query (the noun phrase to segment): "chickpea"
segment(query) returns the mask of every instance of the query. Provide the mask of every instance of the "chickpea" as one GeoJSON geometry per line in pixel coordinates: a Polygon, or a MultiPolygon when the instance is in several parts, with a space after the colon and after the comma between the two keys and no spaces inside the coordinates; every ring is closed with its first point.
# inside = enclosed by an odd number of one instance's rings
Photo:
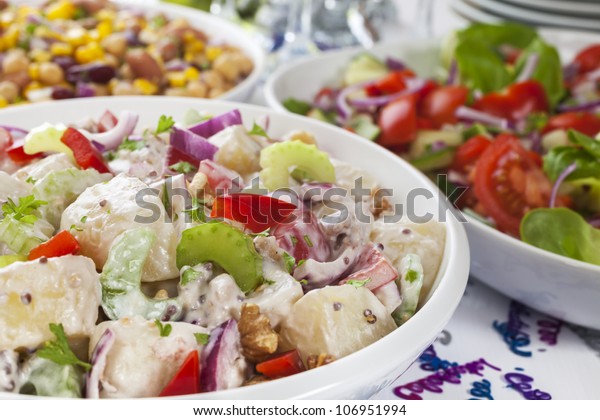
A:
{"type": "Polygon", "coordinates": [[[63,71],[61,67],[55,63],[50,62],[40,63],[40,68],[39,79],[43,84],[48,85],[55,85],[61,83],[64,79],[64,75],[63,71]]]}
{"type": "Polygon", "coordinates": [[[316,139],[313,134],[303,130],[295,130],[290,132],[284,136],[284,140],[297,140],[301,141],[306,144],[311,145],[316,145],[317,143],[316,139]]]}
{"type": "Polygon", "coordinates": [[[127,40],[125,36],[121,33],[115,33],[108,36],[103,40],[102,45],[106,52],[120,58],[123,57],[126,52],[127,48],[127,40]]]}
{"type": "Polygon", "coordinates": [[[103,59],[104,63],[105,63],[111,67],[115,68],[115,69],[119,67],[120,62],[118,58],[115,56],[109,53],[108,53],[104,55],[103,59]]]}
{"type": "Polygon", "coordinates": [[[203,98],[207,97],[208,89],[205,83],[204,83],[200,81],[193,80],[188,83],[187,88],[187,94],[190,96],[203,98]]]}
{"type": "Polygon", "coordinates": [[[93,96],[109,96],[109,91],[107,86],[105,85],[95,83],[91,85],[95,92],[95,95],[93,96]]]}
{"type": "Polygon", "coordinates": [[[5,74],[15,73],[23,71],[27,71],[30,61],[25,55],[22,50],[13,50],[8,53],[5,57],[2,64],[2,69],[5,74]]]}
{"type": "Polygon", "coordinates": [[[214,88],[210,89],[208,97],[210,98],[214,98],[223,94],[226,91],[222,88],[214,88]]]}
{"type": "Polygon", "coordinates": [[[165,95],[168,96],[175,96],[182,97],[189,96],[188,90],[184,88],[169,88],[165,90],[165,95]]]}
{"type": "Polygon", "coordinates": [[[201,78],[206,84],[209,88],[222,88],[224,83],[223,76],[218,72],[213,70],[209,70],[202,73],[201,78]]]}
{"type": "Polygon", "coordinates": [[[112,90],[112,94],[115,96],[126,95],[140,95],[141,93],[137,88],[130,83],[126,81],[121,81],[116,83],[112,90]]]}
{"type": "Polygon", "coordinates": [[[14,82],[8,81],[2,81],[0,84],[0,96],[4,97],[11,104],[17,97],[19,93],[19,88],[14,82]]]}

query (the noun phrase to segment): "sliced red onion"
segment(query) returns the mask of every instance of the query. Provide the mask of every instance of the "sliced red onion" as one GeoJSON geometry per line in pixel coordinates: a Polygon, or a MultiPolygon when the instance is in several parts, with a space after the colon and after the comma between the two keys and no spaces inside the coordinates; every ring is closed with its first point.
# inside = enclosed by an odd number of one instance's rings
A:
{"type": "Polygon", "coordinates": [[[600,228],[600,216],[596,215],[596,216],[587,219],[587,221],[588,223],[595,228],[600,228]]]}
{"type": "Polygon", "coordinates": [[[549,205],[550,208],[554,208],[555,206],[557,196],[559,188],[563,181],[571,174],[577,169],[576,163],[572,163],[571,165],[567,166],[559,176],[553,186],[550,200],[549,205]]]}
{"type": "Polygon", "coordinates": [[[212,160],[215,154],[218,150],[218,147],[210,143],[203,137],[189,130],[175,127],[171,130],[170,139],[170,145],[174,148],[193,158],[198,161],[201,161],[207,159],[212,160]]]}
{"type": "Polygon", "coordinates": [[[600,99],[595,99],[595,100],[578,104],[573,104],[565,105],[567,104],[560,105],[556,108],[560,112],[584,112],[588,111],[595,112],[596,108],[600,107],[600,99]]]}
{"type": "Polygon", "coordinates": [[[457,171],[451,170],[447,171],[448,181],[456,185],[465,186],[471,185],[470,184],[467,177],[467,176],[457,171]]]}
{"type": "Polygon", "coordinates": [[[539,60],[539,55],[536,53],[531,53],[527,58],[523,68],[515,82],[522,82],[528,80],[530,80],[537,67],[539,60]]]}
{"type": "Polygon", "coordinates": [[[247,365],[244,358],[241,353],[241,349],[240,336],[236,320],[232,319],[222,324],[211,331],[209,342],[202,348],[201,359],[200,383],[203,392],[209,392],[239,387],[243,382],[247,365]]]}
{"type": "Polygon", "coordinates": [[[457,60],[453,59],[450,65],[448,76],[446,83],[447,86],[455,85],[457,81],[458,77],[458,69],[457,60]]]}
{"type": "Polygon", "coordinates": [[[332,89],[330,93],[317,95],[317,96],[313,102],[313,107],[320,109],[326,112],[335,111],[337,97],[340,91],[332,89]]]}
{"type": "Polygon", "coordinates": [[[226,128],[232,126],[242,124],[242,118],[239,110],[236,109],[202,122],[187,129],[191,132],[207,139],[226,128]]]}
{"type": "Polygon", "coordinates": [[[2,128],[8,131],[13,135],[16,133],[24,135],[28,135],[28,131],[21,128],[7,125],[0,125],[0,128],[2,128]]]}
{"type": "Polygon", "coordinates": [[[105,150],[115,150],[123,141],[127,137],[134,131],[138,121],[138,115],[128,111],[122,111],[119,116],[118,122],[111,130],[101,133],[91,133],[85,130],[80,130],[88,139],[104,146],[105,150]]]}
{"type": "Polygon", "coordinates": [[[475,100],[479,100],[480,99],[484,96],[482,91],[478,89],[474,89],[476,90],[473,90],[473,97],[475,100]]]}
{"type": "Polygon", "coordinates": [[[432,142],[430,146],[430,150],[431,152],[435,152],[443,150],[447,148],[448,147],[447,143],[442,140],[437,140],[433,142],[432,142]]]}
{"type": "Polygon", "coordinates": [[[79,82],[76,86],[76,91],[75,95],[80,98],[90,97],[94,97],[95,95],[95,90],[92,86],[85,83],[79,82]]]}
{"type": "Polygon", "coordinates": [[[107,328],[98,341],[93,351],[90,362],[93,366],[86,376],[86,398],[95,399],[99,399],[100,387],[100,379],[106,366],[107,356],[115,341],[116,337],[110,328],[107,328]]]}
{"type": "Polygon", "coordinates": [[[351,99],[349,101],[351,105],[360,108],[375,106],[382,106],[387,104],[395,100],[418,91],[425,85],[425,81],[421,79],[408,79],[407,82],[407,88],[400,92],[389,95],[374,97],[361,98],[351,99]]]}
{"type": "Polygon", "coordinates": [[[455,114],[457,118],[461,120],[465,120],[471,122],[477,122],[481,123],[485,125],[494,126],[504,130],[510,129],[512,124],[506,119],[500,118],[484,112],[480,111],[464,106],[460,106],[457,110],[455,114]]]}
{"type": "Polygon", "coordinates": [[[536,130],[535,130],[530,133],[529,137],[531,140],[531,150],[539,154],[541,154],[543,150],[542,141],[542,136],[540,132],[536,130]]]}
{"type": "Polygon", "coordinates": [[[303,289],[307,291],[324,287],[333,283],[342,278],[351,272],[352,268],[360,256],[360,247],[349,248],[345,249],[341,255],[333,261],[325,262],[320,262],[313,259],[307,259],[295,269],[293,274],[296,279],[304,279],[308,281],[303,285],[303,289]]]}
{"type": "Polygon", "coordinates": [[[270,124],[270,118],[268,114],[266,114],[257,118],[256,122],[259,126],[263,128],[265,132],[268,132],[270,124]]]}
{"type": "Polygon", "coordinates": [[[398,276],[398,272],[384,255],[381,248],[377,245],[372,243],[362,248],[359,257],[351,271],[352,273],[339,282],[340,285],[345,284],[349,281],[354,280],[360,280],[371,279],[365,286],[372,291],[389,283],[394,281],[398,276]]]}
{"type": "Polygon", "coordinates": [[[578,63],[574,62],[570,64],[563,67],[563,78],[567,81],[571,81],[575,79],[579,72],[579,67],[578,63]]]}
{"type": "Polygon", "coordinates": [[[349,119],[353,112],[352,107],[348,104],[347,100],[349,95],[354,92],[361,90],[361,89],[373,82],[364,82],[352,85],[345,88],[340,92],[336,99],[336,110],[338,114],[342,121],[349,119]]]}
{"type": "Polygon", "coordinates": [[[102,144],[94,140],[91,140],[92,145],[101,153],[103,153],[106,151],[106,147],[102,144]]]}
{"type": "Polygon", "coordinates": [[[189,64],[184,61],[180,59],[175,59],[170,61],[165,64],[165,69],[168,71],[184,71],[188,66],[189,68],[189,64]]]}
{"type": "Polygon", "coordinates": [[[385,59],[385,63],[388,68],[393,71],[400,71],[405,69],[406,65],[400,60],[393,57],[388,57],[385,59]]]}

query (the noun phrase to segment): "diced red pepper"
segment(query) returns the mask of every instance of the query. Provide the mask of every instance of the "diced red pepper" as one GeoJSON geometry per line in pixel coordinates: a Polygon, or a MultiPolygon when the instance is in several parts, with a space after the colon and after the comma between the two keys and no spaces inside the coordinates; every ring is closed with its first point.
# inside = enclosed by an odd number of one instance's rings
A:
{"type": "Polygon", "coordinates": [[[200,373],[198,351],[194,350],[188,355],[176,374],[165,388],[161,391],[160,395],[161,397],[186,395],[200,393],[200,373]]]}
{"type": "Polygon", "coordinates": [[[256,364],[256,370],[268,378],[273,379],[289,376],[299,373],[305,370],[304,365],[297,350],[294,350],[283,353],[275,357],[260,363],[256,364]]]}
{"type": "Polygon", "coordinates": [[[259,233],[277,225],[285,220],[296,208],[294,204],[264,195],[241,193],[238,193],[229,195],[216,197],[212,208],[211,217],[215,218],[220,217],[242,223],[249,230],[254,233],[259,233]]]}
{"type": "Polygon", "coordinates": [[[106,164],[101,154],[84,135],[77,130],[70,127],[69,126],[60,140],[72,150],[76,161],[81,168],[84,169],[92,168],[101,173],[110,173],[110,170],[106,164]]]}
{"type": "Polygon", "coordinates": [[[27,154],[24,150],[24,140],[22,139],[13,142],[11,146],[6,149],[6,153],[13,162],[20,164],[26,164],[36,159],[43,157],[43,153],[27,154]]]}
{"type": "Polygon", "coordinates": [[[118,122],[118,120],[114,114],[113,114],[108,110],[106,110],[102,115],[99,120],[98,123],[98,131],[101,132],[105,132],[110,130],[115,127],[118,122]]]}
{"type": "Polygon", "coordinates": [[[49,258],[62,256],[71,254],[75,254],[80,250],[80,246],[77,240],[70,232],[65,230],[60,232],[49,240],[39,245],[30,251],[28,258],[28,260],[34,260],[43,257],[49,258]]]}

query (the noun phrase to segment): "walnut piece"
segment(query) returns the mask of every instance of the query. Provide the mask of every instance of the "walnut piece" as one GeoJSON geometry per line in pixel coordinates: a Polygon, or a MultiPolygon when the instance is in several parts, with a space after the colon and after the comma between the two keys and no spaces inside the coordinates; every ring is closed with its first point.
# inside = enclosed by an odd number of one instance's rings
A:
{"type": "Polygon", "coordinates": [[[242,352],[246,359],[255,363],[265,360],[267,358],[277,350],[279,338],[277,333],[272,329],[269,318],[265,315],[260,313],[260,307],[255,304],[244,304],[241,309],[241,316],[238,324],[238,328],[241,338],[242,352]]]}
{"type": "Polygon", "coordinates": [[[246,380],[243,382],[242,386],[247,386],[265,382],[269,381],[270,379],[262,375],[255,375],[250,378],[246,380]]]}
{"type": "Polygon", "coordinates": [[[334,356],[326,353],[322,353],[318,355],[312,355],[308,356],[306,363],[307,365],[307,369],[312,369],[331,363],[336,360],[334,356]]]}
{"type": "Polygon", "coordinates": [[[386,195],[386,190],[378,189],[372,192],[372,208],[371,210],[374,216],[377,218],[383,213],[386,213],[394,209],[392,204],[386,195]]]}

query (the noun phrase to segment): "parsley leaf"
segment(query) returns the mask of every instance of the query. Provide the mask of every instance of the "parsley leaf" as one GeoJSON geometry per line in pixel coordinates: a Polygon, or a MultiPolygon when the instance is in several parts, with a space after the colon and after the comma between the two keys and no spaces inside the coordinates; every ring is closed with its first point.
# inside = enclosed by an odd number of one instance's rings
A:
{"type": "Polygon", "coordinates": [[[37,355],[42,358],[50,360],[60,365],[74,365],[82,367],[88,372],[91,368],[91,364],[79,360],[70,348],[66,336],[64,329],[62,324],[54,324],[52,323],[48,325],[50,330],[55,336],[57,340],[46,342],[44,347],[37,352],[37,355]]]}
{"type": "Polygon", "coordinates": [[[181,277],[180,286],[184,286],[195,280],[198,276],[199,272],[191,268],[189,268],[183,272],[181,277]]]}
{"type": "Polygon", "coordinates": [[[269,137],[265,130],[255,122],[254,123],[252,129],[247,133],[251,135],[256,135],[264,137],[268,139],[269,139],[269,137]]]}
{"type": "Polygon", "coordinates": [[[191,172],[195,172],[197,169],[195,166],[190,163],[186,161],[181,161],[177,163],[169,166],[169,170],[170,169],[177,172],[182,174],[186,174],[191,172]]]}
{"type": "Polygon", "coordinates": [[[276,284],[276,282],[272,280],[268,279],[265,278],[263,281],[264,284],[268,285],[272,285],[276,284]]]}
{"type": "Polygon", "coordinates": [[[7,202],[2,205],[2,210],[5,216],[8,215],[12,215],[14,219],[19,220],[25,223],[32,224],[37,220],[37,217],[32,213],[41,206],[49,203],[45,201],[35,199],[34,195],[30,195],[28,196],[19,198],[19,203],[17,204],[9,197],[7,202]]]}
{"type": "Polygon", "coordinates": [[[189,213],[193,222],[200,223],[198,222],[206,223],[206,215],[205,210],[204,201],[199,199],[195,197],[192,197],[192,207],[183,211],[185,213],[189,213]]]}
{"type": "Polygon", "coordinates": [[[346,283],[353,286],[356,288],[364,287],[365,285],[371,281],[371,278],[367,278],[369,279],[361,280],[351,280],[346,283]]]}
{"type": "Polygon", "coordinates": [[[304,238],[305,243],[310,247],[312,248],[313,246],[313,244],[309,236],[308,235],[304,235],[303,240],[304,238]]]}
{"type": "Polygon", "coordinates": [[[293,270],[295,265],[295,258],[286,252],[284,252],[283,257],[286,269],[289,273],[292,273],[293,270]]]}
{"type": "Polygon", "coordinates": [[[202,345],[206,345],[209,342],[210,338],[210,334],[202,333],[194,333],[194,335],[198,344],[202,345]]]}
{"type": "Polygon", "coordinates": [[[38,180],[30,176],[26,179],[26,183],[35,184],[37,181],[38,180]]]}
{"type": "Polygon", "coordinates": [[[406,273],[405,279],[409,282],[411,283],[418,279],[419,275],[419,273],[415,270],[409,269],[406,273]]]}
{"type": "Polygon", "coordinates": [[[301,279],[303,280],[298,280],[298,282],[303,285],[304,285],[308,284],[308,280],[306,279],[301,279]]]}
{"type": "Polygon", "coordinates": [[[139,150],[144,148],[146,144],[144,140],[132,140],[128,138],[127,138],[120,144],[117,150],[123,150],[134,151],[139,150]]]}
{"type": "Polygon", "coordinates": [[[172,326],[169,324],[162,324],[160,320],[156,319],[155,322],[159,330],[159,333],[161,337],[168,337],[170,334],[172,330],[172,326]]]}
{"type": "Polygon", "coordinates": [[[291,235],[290,236],[290,240],[293,247],[295,247],[297,245],[298,241],[296,237],[297,236],[291,235]]]}
{"type": "Polygon", "coordinates": [[[159,134],[164,133],[168,131],[173,127],[175,123],[172,117],[163,115],[162,114],[158,121],[157,129],[154,134],[159,134]]]}
{"type": "Polygon", "coordinates": [[[306,263],[306,260],[304,259],[302,259],[298,261],[296,267],[299,267],[305,263],[306,263]]]}

